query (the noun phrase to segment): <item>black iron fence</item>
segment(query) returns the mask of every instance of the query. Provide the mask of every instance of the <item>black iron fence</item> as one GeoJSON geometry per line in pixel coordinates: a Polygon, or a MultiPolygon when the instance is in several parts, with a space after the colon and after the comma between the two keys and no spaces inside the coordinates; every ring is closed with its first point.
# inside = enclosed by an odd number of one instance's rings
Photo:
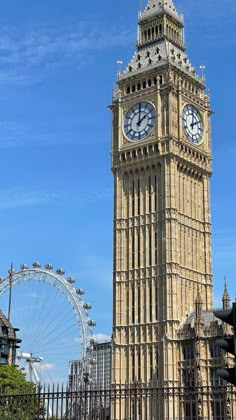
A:
{"type": "Polygon", "coordinates": [[[35,393],[29,394],[21,393],[16,395],[13,390],[7,395],[0,393],[0,420],[7,420],[120,420],[236,420],[236,388],[231,386],[180,388],[160,388],[120,387],[115,389],[103,390],[86,389],[77,391],[57,387],[39,388],[35,393]]]}

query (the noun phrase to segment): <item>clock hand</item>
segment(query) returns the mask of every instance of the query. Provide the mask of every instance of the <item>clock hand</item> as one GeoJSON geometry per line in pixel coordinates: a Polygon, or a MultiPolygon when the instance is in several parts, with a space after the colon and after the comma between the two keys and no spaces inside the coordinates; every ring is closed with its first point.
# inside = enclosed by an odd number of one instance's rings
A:
{"type": "Polygon", "coordinates": [[[146,118],[148,114],[146,114],[137,122],[137,126],[140,126],[141,122],[146,118]]]}
{"type": "Polygon", "coordinates": [[[139,127],[141,123],[152,111],[152,110],[148,110],[150,111],[144,115],[141,119],[141,121],[140,119],[137,124],[139,127]]]}
{"type": "Polygon", "coordinates": [[[191,124],[191,128],[194,128],[192,127],[199,123],[199,121],[198,121],[196,121],[191,124]]]}

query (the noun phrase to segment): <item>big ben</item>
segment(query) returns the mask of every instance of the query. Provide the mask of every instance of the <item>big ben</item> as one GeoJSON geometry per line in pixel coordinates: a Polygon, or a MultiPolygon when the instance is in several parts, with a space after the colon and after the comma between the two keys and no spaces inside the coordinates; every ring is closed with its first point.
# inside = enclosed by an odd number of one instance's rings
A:
{"type": "Polygon", "coordinates": [[[112,169],[114,177],[114,240],[112,385],[122,385],[134,383],[176,387],[180,384],[179,369],[180,356],[178,331],[195,308],[196,300],[200,294],[202,311],[212,311],[212,281],[210,203],[209,182],[211,174],[211,160],[210,105],[204,79],[197,74],[188,57],[185,46],[183,18],[178,13],[172,0],[149,0],[145,9],[139,14],[137,48],[127,68],[118,75],[118,91],[113,95],[112,108],[112,169]]]}

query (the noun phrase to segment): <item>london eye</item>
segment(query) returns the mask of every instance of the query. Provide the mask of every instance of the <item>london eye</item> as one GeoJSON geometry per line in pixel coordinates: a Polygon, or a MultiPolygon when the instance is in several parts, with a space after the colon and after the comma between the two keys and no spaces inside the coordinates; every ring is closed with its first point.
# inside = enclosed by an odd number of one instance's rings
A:
{"type": "Polygon", "coordinates": [[[37,362],[30,371],[35,373],[34,377],[29,377],[36,382],[52,383],[67,383],[68,377],[69,360],[80,360],[80,369],[78,373],[78,386],[83,382],[83,378],[90,375],[93,362],[93,327],[97,324],[88,316],[92,305],[83,301],[84,289],[75,286],[75,279],[71,277],[65,278],[65,273],[63,269],[57,269],[54,273],[52,265],[47,264],[43,267],[36,261],[31,268],[25,264],[21,265],[20,270],[10,269],[7,276],[0,278],[0,308],[8,317],[13,326],[19,328],[18,336],[22,341],[18,355],[17,363],[28,371],[29,361],[37,362]]]}

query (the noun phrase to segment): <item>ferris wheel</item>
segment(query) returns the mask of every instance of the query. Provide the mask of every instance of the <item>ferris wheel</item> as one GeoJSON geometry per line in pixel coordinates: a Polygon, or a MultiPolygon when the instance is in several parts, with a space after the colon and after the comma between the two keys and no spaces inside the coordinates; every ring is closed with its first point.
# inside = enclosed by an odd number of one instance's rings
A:
{"type": "Polygon", "coordinates": [[[7,277],[0,277],[0,308],[10,319],[11,324],[19,329],[17,336],[22,340],[18,360],[20,366],[25,368],[24,363],[31,361],[31,372],[33,359],[41,362],[32,368],[37,370],[36,378],[41,382],[60,382],[67,383],[69,362],[78,359],[80,368],[77,377],[77,384],[82,383],[84,377],[89,378],[94,361],[93,356],[93,327],[97,324],[89,316],[89,311],[92,307],[90,303],[85,303],[82,298],[84,291],[80,288],[75,287],[75,279],[71,277],[65,278],[65,271],[59,268],[53,273],[53,266],[47,263],[43,269],[40,263],[34,262],[31,269],[25,264],[21,265],[19,272],[10,268],[7,277]],[[30,355],[28,359],[23,355],[30,355]]]}

